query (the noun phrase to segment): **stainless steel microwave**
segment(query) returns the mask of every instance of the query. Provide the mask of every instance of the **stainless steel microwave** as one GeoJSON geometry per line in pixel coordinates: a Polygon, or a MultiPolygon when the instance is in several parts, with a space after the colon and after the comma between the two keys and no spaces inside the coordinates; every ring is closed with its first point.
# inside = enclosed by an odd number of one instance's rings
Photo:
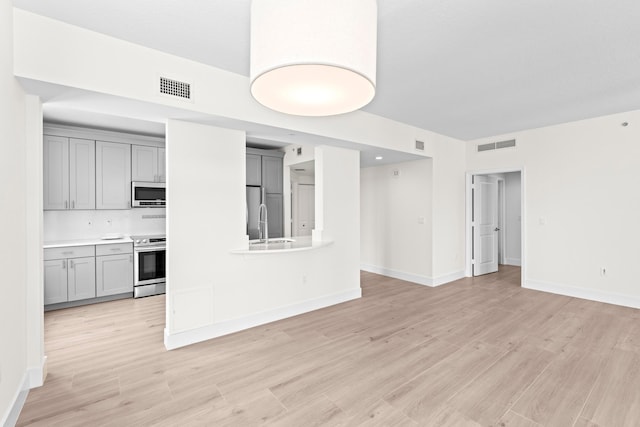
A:
{"type": "Polygon", "coordinates": [[[166,207],[166,183],[145,182],[135,181],[132,184],[132,205],[134,208],[149,207],[166,207]]]}

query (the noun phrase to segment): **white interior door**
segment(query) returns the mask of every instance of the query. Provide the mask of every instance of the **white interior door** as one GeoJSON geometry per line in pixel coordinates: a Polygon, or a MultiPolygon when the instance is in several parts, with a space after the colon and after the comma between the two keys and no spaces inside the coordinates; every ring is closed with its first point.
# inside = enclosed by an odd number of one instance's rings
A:
{"type": "Polygon", "coordinates": [[[312,231],[315,227],[315,186],[308,184],[298,184],[298,194],[297,207],[298,211],[297,220],[297,225],[296,236],[307,236],[312,234],[312,231]]]}
{"type": "Polygon", "coordinates": [[[473,241],[474,260],[473,275],[476,276],[498,271],[498,186],[497,179],[493,177],[476,175],[474,179],[473,224],[473,241]]]}

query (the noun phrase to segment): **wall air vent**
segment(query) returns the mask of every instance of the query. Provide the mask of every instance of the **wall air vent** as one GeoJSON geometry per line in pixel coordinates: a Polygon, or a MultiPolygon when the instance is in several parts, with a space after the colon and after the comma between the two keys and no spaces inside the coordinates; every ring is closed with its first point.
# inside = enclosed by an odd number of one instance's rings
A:
{"type": "Polygon", "coordinates": [[[415,143],[415,149],[417,150],[424,151],[424,142],[422,141],[416,140],[415,143]]]}
{"type": "Polygon", "coordinates": [[[184,99],[191,100],[191,85],[188,83],[164,77],[160,77],[160,93],[163,94],[178,97],[184,99]]]}
{"type": "Polygon", "coordinates": [[[516,141],[515,139],[511,139],[511,140],[496,142],[496,149],[507,148],[511,147],[515,147],[516,143],[516,141]]]}
{"type": "Polygon", "coordinates": [[[485,144],[481,144],[477,146],[477,152],[489,151],[498,149],[514,147],[516,146],[516,139],[507,140],[503,141],[489,143],[485,144]]]}
{"type": "Polygon", "coordinates": [[[495,150],[496,146],[496,144],[494,143],[489,143],[485,144],[482,144],[477,146],[477,151],[480,152],[484,151],[495,150]]]}

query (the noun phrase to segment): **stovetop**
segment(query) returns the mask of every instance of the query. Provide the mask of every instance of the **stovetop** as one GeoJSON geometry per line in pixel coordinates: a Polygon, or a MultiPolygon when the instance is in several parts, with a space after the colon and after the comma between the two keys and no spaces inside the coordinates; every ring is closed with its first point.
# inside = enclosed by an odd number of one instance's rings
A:
{"type": "Polygon", "coordinates": [[[134,247],[145,246],[160,246],[166,244],[166,234],[160,234],[158,235],[147,235],[129,236],[133,241],[134,247]]]}

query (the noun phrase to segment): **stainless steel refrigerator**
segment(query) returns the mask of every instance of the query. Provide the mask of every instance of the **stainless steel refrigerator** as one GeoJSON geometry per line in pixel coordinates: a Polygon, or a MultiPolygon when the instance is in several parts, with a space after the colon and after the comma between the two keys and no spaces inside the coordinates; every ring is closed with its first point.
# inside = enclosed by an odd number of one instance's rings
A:
{"type": "Polygon", "coordinates": [[[250,240],[257,239],[259,238],[259,227],[258,223],[259,215],[259,207],[261,203],[261,187],[257,187],[247,186],[246,189],[247,217],[246,221],[247,225],[247,233],[250,240]]]}
{"type": "Polygon", "coordinates": [[[246,214],[247,234],[250,240],[259,239],[259,227],[258,223],[259,217],[259,207],[261,203],[265,203],[267,209],[269,238],[284,237],[284,223],[283,200],[282,194],[271,194],[262,191],[264,187],[254,186],[246,186],[246,201],[247,205],[246,214]]]}

